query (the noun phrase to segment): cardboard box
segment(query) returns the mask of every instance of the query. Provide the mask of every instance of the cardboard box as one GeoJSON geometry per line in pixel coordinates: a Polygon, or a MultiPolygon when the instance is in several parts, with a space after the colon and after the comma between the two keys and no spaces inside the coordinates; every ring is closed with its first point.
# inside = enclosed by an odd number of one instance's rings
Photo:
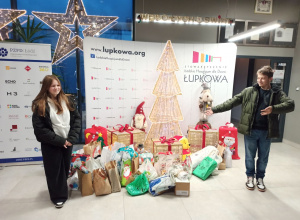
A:
{"type": "Polygon", "coordinates": [[[172,143],[170,148],[169,150],[169,145],[166,143],[162,144],[160,140],[158,139],[152,139],[153,147],[153,153],[154,155],[160,152],[165,152],[172,151],[174,155],[175,154],[182,155],[182,143],[176,140],[173,144],[172,143]]]}
{"type": "Polygon", "coordinates": [[[191,153],[194,153],[198,151],[207,146],[213,146],[217,147],[219,140],[219,131],[215,129],[213,129],[205,130],[205,134],[203,130],[197,130],[189,126],[188,133],[188,139],[191,147],[190,148],[191,153]],[[203,145],[203,136],[205,139],[205,146],[201,146],[203,145]]]}
{"type": "Polygon", "coordinates": [[[125,146],[129,146],[130,144],[134,144],[135,146],[139,144],[143,144],[145,140],[145,132],[141,130],[137,129],[132,130],[134,131],[129,131],[130,133],[126,132],[127,131],[121,132],[117,131],[112,128],[108,128],[107,131],[107,141],[108,145],[112,144],[115,142],[117,142],[125,144],[125,146]],[[131,139],[131,134],[129,134],[132,133],[133,139],[132,143],[130,143],[131,139]]]}
{"type": "Polygon", "coordinates": [[[188,180],[184,181],[176,179],[175,188],[175,195],[178,196],[189,196],[190,194],[190,182],[188,180]]]}

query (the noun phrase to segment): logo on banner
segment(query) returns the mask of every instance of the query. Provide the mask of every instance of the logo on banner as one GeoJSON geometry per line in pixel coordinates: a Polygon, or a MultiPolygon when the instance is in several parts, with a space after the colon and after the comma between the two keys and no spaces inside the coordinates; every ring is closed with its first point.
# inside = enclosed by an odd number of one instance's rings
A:
{"type": "Polygon", "coordinates": [[[26,96],[33,96],[30,91],[28,91],[23,95],[26,96]]]}
{"type": "Polygon", "coordinates": [[[111,68],[107,67],[106,66],[106,70],[113,70],[111,68]]]}
{"type": "Polygon", "coordinates": [[[3,57],[7,56],[8,54],[8,50],[6,48],[2,47],[1,49],[0,47],[0,56],[3,57]]]}
{"type": "Polygon", "coordinates": [[[18,130],[17,125],[12,125],[12,129],[11,127],[10,132],[17,132],[17,128],[18,130]]]}
{"type": "Polygon", "coordinates": [[[34,128],[33,127],[25,127],[25,130],[29,130],[34,128]]]}
{"type": "Polygon", "coordinates": [[[90,54],[91,59],[92,58],[95,58],[95,54],[90,54]]]}
{"type": "Polygon", "coordinates": [[[132,88],[132,91],[136,91],[137,89],[136,88],[132,88]]]}
{"type": "Polygon", "coordinates": [[[20,140],[21,139],[17,139],[9,138],[10,143],[11,142],[15,142],[20,140]]]}
{"type": "Polygon", "coordinates": [[[39,66],[39,71],[41,71],[45,72],[49,71],[49,67],[47,66],[39,66]]]}
{"type": "Polygon", "coordinates": [[[21,108],[17,105],[13,105],[9,104],[8,103],[7,108],[21,108]]]}
{"type": "Polygon", "coordinates": [[[124,81],[126,79],[122,78],[119,78],[119,81],[124,81]]]}
{"type": "Polygon", "coordinates": [[[28,65],[25,67],[25,69],[28,73],[31,69],[28,65]]]}
{"type": "Polygon", "coordinates": [[[97,120],[101,118],[99,117],[93,117],[93,120],[97,120]]]}
{"type": "Polygon", "coordinates": [[[25,83],[24,81],[23,84],[36,84],[33,82],[31,82],[31,79],[27,79],[25,83]]]}
{"type": "Polygon", "coordinates": [[[127,117],[125,116],[119,115],[121,116],[118,118],[123,119],[127,117]]]}
{"type": "Polygon", "coordinates": [[[97,77],[91,76],[91,80],[99,80],[99,78],[97,77]]]}
{"type": "Polygon", "coordinates": [[[5,80],[5,83],[8,84],[16,84],[16,80],[5,80]]]}
{"type": "Polygon", "coordinates": [[[97,97],[93,97],[93,100],[99,100],[101,99],[97,97]]]}
{"type": "Polygon", "coordinates": [[[32,106],[25,105],[24,108],[31,108],[32,106]]]}
{"type": "Polygon", "coordinates": [[[8,118],[11,119],[19,119],[19,116],[17,115],[8,115],[8,118]]]}
{"type": "Polygon", "coordinates": [[[17,96],[17,92],[7,92],[7,96],[17,96]]]}
{"type": "Polygon", "coordinates": [[[99,107],[93,107],[95,108],[90,108],[93,109],[102,109],[99,107]]]}
{"type": "Polygon", "coordinates": [[[6,68],[5,66],[6,70],[16,69],[16,67],[6,66],[6,68]]]}
{"type": "Polygon", "coordinates": [[[110,110],[114,108],[111,107],[106,107],[106,110],[110,110]]]}
{"type": "Polygon", "coordinates": [[[195,51],[193,51],[193,63],[197,63],[201,62],[199,63],[215,62],[221,62],[222,60],[222,58],[220,57],[215,57],[211,55],[202,53],[200,54],[199,52],[195,51]]]}
{"type": "Polygon", "coordinates": [[[42,151],[38,148],[36,147],[35,146],[34,151],[37,152],[42,151]]]}
{"type": "Polygon", "coordinates": [[[124,100],[126,98],[122,97],[119,97],[119,100],[124,100]]]}
{"type": "Polygon", "coordinates": [[[112,88],[106,87],[106,90],[112,90],[112,88]]]}
{"type": "Polygon", "coordinates": [[[32,116],[33,115],[25,115],[25,119],[30,119],[32,116]]]}

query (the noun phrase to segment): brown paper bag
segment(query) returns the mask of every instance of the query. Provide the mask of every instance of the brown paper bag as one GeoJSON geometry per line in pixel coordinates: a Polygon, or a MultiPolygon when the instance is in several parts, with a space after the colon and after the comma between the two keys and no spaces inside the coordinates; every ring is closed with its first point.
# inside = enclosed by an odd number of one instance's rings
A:
{"type": "Polygon", "coordinates": [[[77,170],[79,186],[80,192],[81,190],[81,195],[84,196],[92,195],[94,192],[92,182],[92,177],[91,173],[86,174],[79,170],[77,170]]]}
{"type": "Polygon", "coordinates": [[[116,192],[120,192],[121,190],[120,178],[118,170],[116,163],[116,161],[111,161],[105,164],[105,168],[107,172],[111,186],[111,189],[113,193],[116,192]]]}
{"type": "Polygon", "coordinates": [[[96,196],[109,194],[113,191],[111,191],[111,186],[109,182],[109,180],[106,173],[104,169],[98,169],[93,171],[93,186],[95,193],[96,196]]]}
{"type": "Polygon", "coordinates": [[[217,148],[218,152],[219,150],[219,154],[222,158],[225,150],[225,147],[221,145],[218,145],[217,148]]]}
{"type": "Polygon", "coordinates": [[[139,168],[139,157],[133,157],[132,160],[132,167],[131,165],[132,173],[133,173],[137,172],[139,168]]]}

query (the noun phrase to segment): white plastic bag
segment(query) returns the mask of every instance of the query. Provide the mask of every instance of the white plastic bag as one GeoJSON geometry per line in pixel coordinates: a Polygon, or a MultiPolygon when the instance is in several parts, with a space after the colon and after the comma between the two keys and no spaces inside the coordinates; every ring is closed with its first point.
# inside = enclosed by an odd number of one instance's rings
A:
{"type": "MultiPolygon", "coordinates": [[[[201,162],[204,158],[208,156],[213,158],[214,159],[215,159],[219,152],[215,146],[208,146],[197,152],[192,154],[191,155],[192,167],[193,171],[201,162]]],[[[219,158],[218,159],[219,161],[219,158]]]]}
{"type": "Polygon", "coordinates": [[[229,147],[226,147],[224,154],[224,158],[226,166],[226,168],[231,168],[232,166],[232,152],[231,152],[229,147]]]}
{"type": "Polygon", "coordinates": [[[149,159],[146,159],[139,167],[138,172],[139,170],[142,174],[145,170],[146,171],[146,175],[149,181],[151,181],[158,177],[158,175],[155,169],[149,159]]]}
{"type": "Polygon", "coordinates": [[[103,147],[101,154],[100,160],[101,164],[101,167],[105,167],[105,164],[110,161],[111,157],[112,151],[111,152],[107,146],[105,147],[103,147]]]}

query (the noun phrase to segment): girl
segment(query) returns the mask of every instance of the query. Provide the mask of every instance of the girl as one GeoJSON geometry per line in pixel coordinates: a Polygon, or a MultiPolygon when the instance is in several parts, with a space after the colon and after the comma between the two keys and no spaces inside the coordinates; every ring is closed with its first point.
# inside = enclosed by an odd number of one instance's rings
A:
{"type": "Polygon", "coordinates": [[[32,121],[36,138],[41,144],[41,148],[46,178],[51,201],[54,203],[56,208],[62,208],[64,203],[68,198],[68,194],[67,179],[69,171],[72,150],[72,146],[78,141],[81,127],[81,119],[79,114],[74,105],[61,88],[60,80],[54,75],[46,75],[42,82],[42,87],[39,93],[32,103],[32,110],[33,112],[32,121]]]}

